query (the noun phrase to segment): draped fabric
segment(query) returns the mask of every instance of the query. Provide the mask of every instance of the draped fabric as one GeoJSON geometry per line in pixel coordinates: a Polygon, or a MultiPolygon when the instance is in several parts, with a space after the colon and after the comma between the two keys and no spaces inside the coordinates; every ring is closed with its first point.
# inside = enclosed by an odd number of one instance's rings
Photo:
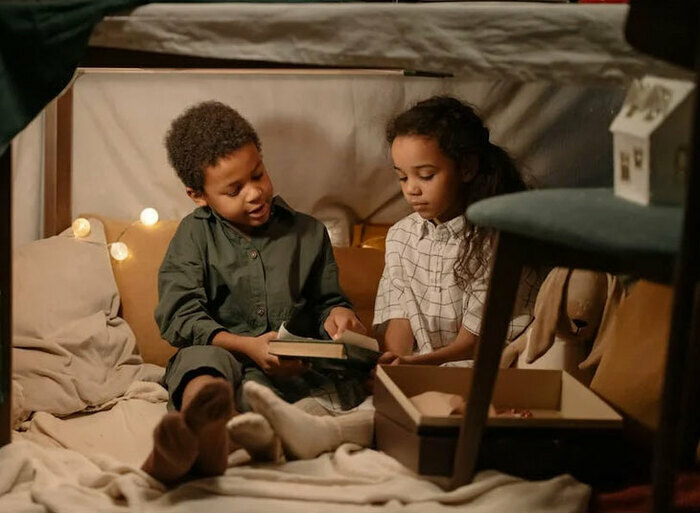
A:
{"type": "Polygon", "coordinates": [[[0,4],[0,92],[0,147],[4,146],[42,110],[44,106],[68,84],[85,50],[94,25],[107,13],[144,3],[144,0],[61,0],[57,1],[23,2],[19,1],[0,4]]]}

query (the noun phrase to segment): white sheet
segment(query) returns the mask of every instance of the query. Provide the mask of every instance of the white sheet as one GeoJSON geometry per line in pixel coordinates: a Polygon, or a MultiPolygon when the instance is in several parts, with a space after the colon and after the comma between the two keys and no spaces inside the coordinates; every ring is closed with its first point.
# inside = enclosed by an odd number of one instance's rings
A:
{"type": "Polygon", "coordinates": [[[505,513],[509,512],[578,513],[586,510],[590,489],[568,475],[541,482],[526,482],[492,470],[479,473],[473,483],[449,493],[415,475],[393,459],[379,452],[346,444],[336,451],[311,460],[274,464],[252,464],[244,449],[229,455],[229,468],[223,477],[191,481],[169,491],[139,469],[152,446],[152,430],[165,412],[167,392],[155,383],[136,381],[111,409],[62,419],[44,413],[37,414],[23,426],[25,432],[15,432],[12,443],[0,449],[0,512],[80,513],[133,511],[141,513],[206,511],[210,513],[229,513],[233,511],[283,511],[292,513],[361,512],[373,511],[505,513]]]}
{"type": "Polygon", "coordinates": [[[682,72],[666,64],[638,54],[624,41],[623,28],[628,6],[616,5],[559,5],[519,2],[446,2],[427,4],[359,3],[355,4],[259,4],[251,3],[181,4],[153,4],[139,7],[129,12],[107,17],[97,26],[90,40],[92,46],[142,50],[183,55],[323,66],[390,68],[444,72],[495,79],[535,80],[539,79],[572,82],[628,81],[629,77],[646,73],[677,75],[682,72]]]}
{"type": "Polygon", "coordinates": [[[337,244],[347,243],[350,223],[369,217],[375,222],[393,223],[409,212],[391,166],[384,131],[387,121],[409,105],[435,94],[454,94],[475,105],[491,129],[491,140],[507,148],[527,173],[535,176],[543,185],[607,185],[612,183],[612,148],[608,125],[620,106],[624,91],[617,86],[589,87],[533,82],[527,83],[406,77],[394,73],[319,71],[232,71],[220,72],[92,72],[79,76],[74,87],[73,214],[92,212],[123,219],[137,219],[139,211],[148,205],[158,209],[162,218],[180,219],[194,207],[167,161],[163,139],[170,122],[188,106],[202,100],[217,99],[235,107],[254,124],[262,140],[264,158],[276,190],[296,209],[344,225],[345,240],[333,240],[337,244]]]}
{"type": "Polygon", "coordinates": [[[527,482],[493,471],[478,473],[474,483],[446,493],[433,484],[418,478],[391,458],[378,452],[346,444],[336,451],[312,460],[253,466],[247,465],[244,450],[232,454],[225,476],[188,482],[167,492],[160,484],[132,465],[128,465],[106,455],[85,456],[75,451],[43,447],[25,440],[5,445],[0,452],[0,511],[13,512],[91,513],[96,512],[177,512],[206,511],[212,513],[284,511],[288,513],[366,512],[371,511],[505,513],[509,512],[578,513],[586,510],[590,489],[566,475],[540,482],[527,482]]]}
{"type": "Polygon", "coordinates": [[[13,441],[26,440],[47,447],[59,447],[73,450],[86,455],[104,454],[138,468],[152,448],[152,434],[155,427],[166,412],[167,391],[157,383],[137,381],[130,386],[124,395],[114,400],[110,408],[99,412],[78,414],[65,418],[60,418],[45,412],[35,413],[30,420],[22,424],[21,431],[13,432],[13,441]]]}

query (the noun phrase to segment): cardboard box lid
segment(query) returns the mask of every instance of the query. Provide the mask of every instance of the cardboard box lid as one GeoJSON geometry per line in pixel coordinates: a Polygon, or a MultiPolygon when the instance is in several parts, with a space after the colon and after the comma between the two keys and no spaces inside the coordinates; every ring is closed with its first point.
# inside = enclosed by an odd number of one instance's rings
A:
{"type": "MultiPolygon", "coordinates": [[[[501,369],[497,378],[492,403],[496,408],[517,408],[530,410],[534,416],[527,418],[512,418],[490,417],[487,426],[530,428],[594,428],[605,429],[622,427],[622,418],[600,398],[564,371],[535,369],[501,369]]],[[[461,422],[461,415],[441,416],[429,416],[421,414],[409,398],[429,390],[465,395],[471,385],[472,369],[428,366],[377,366],[375,385],[375,409],[413,432],[425,431],[437,428],[458,428],[461,422]]]]}

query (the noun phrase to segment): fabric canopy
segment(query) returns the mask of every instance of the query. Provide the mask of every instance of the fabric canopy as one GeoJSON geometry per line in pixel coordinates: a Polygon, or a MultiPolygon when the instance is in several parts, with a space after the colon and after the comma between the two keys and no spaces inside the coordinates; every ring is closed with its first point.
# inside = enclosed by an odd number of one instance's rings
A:
{"type": "Polygon", "coordinates": [[[35,2],[13,2],[0,4],[0,92],[0,149],[4,146],[25,126],[68,84],[85,50],[94,25],[107,13],[144,3],[144,0],[62,0],[35,2]]]}

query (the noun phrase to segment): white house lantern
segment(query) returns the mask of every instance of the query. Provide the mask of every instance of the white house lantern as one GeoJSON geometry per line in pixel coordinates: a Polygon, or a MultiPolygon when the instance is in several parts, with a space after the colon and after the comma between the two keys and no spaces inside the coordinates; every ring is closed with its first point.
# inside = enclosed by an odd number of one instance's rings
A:
{"type": "Polygon", "coordinates": [[[694,95],[694,86],[693,82],[646,76],[640,81],[636,80],[629,89],[621,110],[610,126],[614,141],[614,191],[617,196],[645,205],[654,204],[678,205],[683,202],[685,185],[689,164],[689,152],[694,95]]]}

